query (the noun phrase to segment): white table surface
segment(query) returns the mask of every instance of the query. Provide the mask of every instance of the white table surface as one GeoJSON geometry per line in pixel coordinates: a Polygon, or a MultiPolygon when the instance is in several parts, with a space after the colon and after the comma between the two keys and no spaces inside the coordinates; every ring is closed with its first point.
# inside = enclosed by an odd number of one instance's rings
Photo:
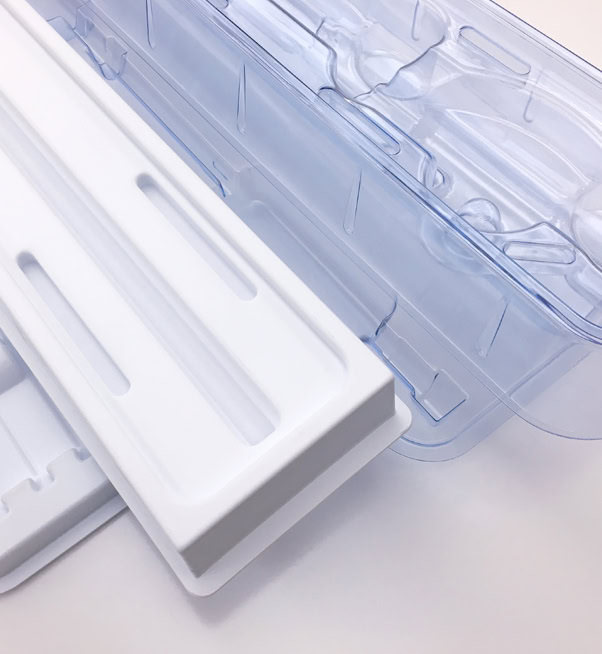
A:
{"type": "MultiPolygon", "coordinates": [[[[405,459],[388,450],[279,541],[219,593],[207,600],[187,596],[128,511],[120,516],[16,590],[0,597],[0,653],[5,654],[110,654],[265,653],[292,654],[296,652],[447,654],[602,654],[602,442],[572,442],[544,435],[516,419],[462,458],[447,463],[427,464],[405,459]]],[[[592,0],[507,0],[504,5],[592,62],[602,65],[602,3],[592,0]]]]}

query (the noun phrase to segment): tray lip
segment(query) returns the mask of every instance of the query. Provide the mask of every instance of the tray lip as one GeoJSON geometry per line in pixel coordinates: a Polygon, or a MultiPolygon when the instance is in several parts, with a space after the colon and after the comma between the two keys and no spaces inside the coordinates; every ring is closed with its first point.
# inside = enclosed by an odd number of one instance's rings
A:
{"type": "MultiPolygon", "coordinates": [[[[395,442],[410,429],[412,421],[410,409],[400,399],[395,397],[395,414],[344,454],[341,458],[308,484],[298,493],[199,576],[195,576],[188,568],[181,557],[172,549],[162,530],[149,526],[149,521],[144,519],[144,528],[174,573],[191,594],[203,597],[211,596],[239,573],[275,541],[326,499],[346,481],[395,442]]],[[[135,499],[130,498],[127,503],[135,506],[135,514],[149,518],[146,508],[135,499]]]]}
{"type": "Polygon", "coordinates": [[[23,563],[13,570],[0,578],[0,595],[14,589],[57,559],[66,552],[127,508],[125,503],[119,495],[115,494],[114,496],[56,539],[37,552],[23,563]]]}

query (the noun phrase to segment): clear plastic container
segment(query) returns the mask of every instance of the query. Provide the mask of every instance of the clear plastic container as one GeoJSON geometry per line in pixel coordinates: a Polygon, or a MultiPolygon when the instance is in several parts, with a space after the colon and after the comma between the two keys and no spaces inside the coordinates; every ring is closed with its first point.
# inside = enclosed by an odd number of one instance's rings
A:
{"type": "Polygon", "coordinates": [[[93,0],[30,0],[41,13],[214,189],[397,375],[397,394],[413,408],[414,426],[394,449],[409,456],[430,460],[450,458],[464,452],[515,414],[545,431],[569,438],[602,438],[602,403],[598,400],[602,333],[602,74],[490,2],[475,0],[352,0],[93,0]]]}

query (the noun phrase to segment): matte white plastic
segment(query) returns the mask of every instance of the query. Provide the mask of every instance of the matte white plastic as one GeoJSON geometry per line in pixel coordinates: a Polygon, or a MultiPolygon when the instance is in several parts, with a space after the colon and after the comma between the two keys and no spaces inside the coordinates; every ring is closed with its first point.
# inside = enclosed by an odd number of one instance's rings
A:
{"type": "Polygon", "coordinates": [[[117,96],[108,90],[32,10],[21,3],[3,0],[0,10],[0,171],[6,219],[0,226],[0,326],[67,418],[87,425],[79,435],[190,591],[202,594],[213,592],[268,544],[409,427],[409,410],[395,399],[392,374],[117,96]]]}
{"type": "Polygon", "coordinates": [[[68,424],[3,334],[0,350],[0,591],[4,592],[19,584],[124,508],[123,502],[93,459],[83,447],[72,426],[68,424]]]}

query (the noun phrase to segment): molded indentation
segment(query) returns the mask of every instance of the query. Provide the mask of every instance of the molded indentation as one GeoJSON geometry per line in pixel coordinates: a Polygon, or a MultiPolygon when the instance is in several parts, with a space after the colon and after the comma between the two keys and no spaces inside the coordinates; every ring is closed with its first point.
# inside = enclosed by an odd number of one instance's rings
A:
{"type": "Polygon", "coordinates": [[[576,254],[575,249],[567,245],[552,243],[533,243],[525,241],[509,241],[504,246],[504,253],[517,261],[523,261],[550,264],[565,265],[570,265],[576,261],[576,254]]]}
{"type": "Polygon", "coordinates": [[[106,35],[98,27],[92,17],[84,14],[81,8],[76,13],[75,33],[85,45],[88,56],[98,67],[104,78],[110,81],[120,78],[126,66],[127,51],[123,43],[113,35],[106,35]]]}
{"type": "Polygon", "coordinates": [[[437,422],[443,419],[464,402],[468,397],[464,389],[443,370],[437,370],[404,338],[389,327],[390,321],[395,318],[395,310],[390,315],[386,316],[373,337],[364,341],[388,366],[401,380],[411,388],[412,395],[418,404],[437,422]]]}
{"type": "Polygon", "coordinates": [[[182,207],[148,175],[140,175],[137,180],[138,187],[155,207],[173,226],[239,299],[247,301],[252,299],[257,295],[257,290],[253,283],[219,250],[210,242],[182,207]]]}
{"type": "Polygon", "coordinates": [[[443,198],[452,190],[453,184],[453,180],[449,174],[439,168],[438,168],[432,177],[432,182],[431,189],[439,198],[443,198]]]}
{"type": "Polygon", "coordinates": [[[24,477],[33,477],[37,476],[37,470],[29,455],[20,439],[11,431],[2,419],[0,419],[0,494],[5,490],[15,485],[18,481],[24,477]]]}
{"type": "Polygon", "coordinates": [[[431,386],[422,394],[416,395],[416,399],[419,403],[431,416],[435,421],[439,421],[450,413],[467,399],[467,395],[449,376],[445,371],[438,371],[433,379],[431,386]]]}
{"type": "Polygon", "coordinates": [[[46,468],[49,476],[52,481],[55,481],[57,478],[68,477],[73,474],[73,466],[79,466],[85,459],[78,452],[76,449],[70,449],[49,463],[46,468]]]}
{"type": "Polygon", "coordinates": [[[502,226],[501,215],[499,209],[494,203],[487,199],[481,198],[474,198],[463,205],[458,211],[459,215],[461,216],[476,229],[483,232],[493,232],[500,231],[502,226]]]}
{"type": "Polygon", "coordinates": [[[531,123],[534,121],[537,112],[536,107],[538,103],[536,93],[542,84],[542,80],[545,76],[545,72],[541,71],[533,83],[532,82],[531,90],[524,108],[523,117],[526,123],[531,123]]]}
{"type": "Polygon", "coordinates": [[[491,318],[488,322],[479,339],[477,345],[477,350],[480,356],[487,357],[497,337],[508,308],[508,303],[506,299],[502,298],[495,308],[491,318]]]}
{"type": "Polygon", "coordinates": [[[28,507],[32,496],[39,491],[39,487],[33,479],[29,478],[23,480],[14,487],[6,492],[0,497],[0,501],[6,508],[9,512],[17,510],[22,506],[28,507]]]}
{"type": "Polygon", "coordinates": [[[361,189],[362,173],[360,169],[354,179],[349,196],[344,221],[344,229],[346,233],[350,235],[354,233],[361,189]]]}
{"type": "Polygon", "coordinates": [[[38,294],[57,319],[108,389],[115,395],[123,395],[130,389],[129,381],[71,305],[59,289],[34,257],[28,253],[24,253],[18,257],[18,264],[22,271],[38,294]]]}
{"type": "Polygon", "coordinates": [[[412,22],[411,35],[414,40],[419,40],[420,36],[420,29],[422,14],[422,7],[421,0],[416,0],[416,4],[414,9],[412,22]]]}
{"type": "Polygon", "coordinates": [[[154,21],[153,6],[153,0],[146,0],[146,15],[147,35],[147,39],[149,44],[151,48],[154,48],[156,44],[155,35],[154,21]]]}
{"type": "Polygon", "coordinates": [[[517,75],[524,76],[528,75],[531,70],[531,66],[512,53],[489,37],[473,27],[469,26],[463,26],[459,32],[459,41],[467,44],[491,61],[494,62],[506,70],[517,75]]]}
{"type": "Polygon", "coordinates": [[[242,63],[239,73],[237,108],[237,125],[238,131],[242,134],[246,132],[247,114],[246,70],[246,65],[242,63]]]}

